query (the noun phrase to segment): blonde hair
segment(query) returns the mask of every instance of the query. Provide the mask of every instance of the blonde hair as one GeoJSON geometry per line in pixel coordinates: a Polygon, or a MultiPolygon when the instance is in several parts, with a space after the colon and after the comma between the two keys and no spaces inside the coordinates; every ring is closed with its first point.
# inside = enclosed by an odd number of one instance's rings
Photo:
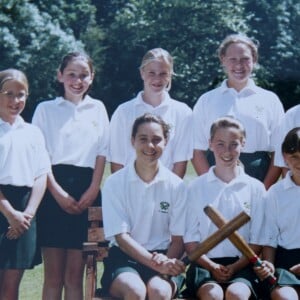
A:
{"type": "Polygon", "coordinates": [[[251,51],[254,62],[258,62],[258,48],[259,44],[258,41],[254,41],[245,35],[240,33],[236,34],[231,34],[229,35],[223,40],[218,49],[218,56],[221,61],[222,57],[226,55],[226,52],[228,48],[231,44],[238,43],[242,43],[246,45],[251,51]]]}
{"type": "Polygon", "coordinates": [[[27,95],[29,92],[29,86],[27,78],[25,74],[21,71],[16,69],[15,69],[12,68],[1,71],[0,72],[0,89],[1,91],[3,86],[7,81],[11,80],[15,81],[19,83],[23,86],[26,91],[27,95]]]}
{"type": "Polygon", "coordinates": [[[174,65],[173,58],[168,51],[165,50],[161,48],[155,48],[150,50],[143,56],[141,64],[139,68],[141,70],[148,64],[154,61],[159,61],[164,63],[168,66],[170,74],[170,80],[167,87],[168,92],[171,88],[171,83],[172,75],[174,75],[174,65]]]}

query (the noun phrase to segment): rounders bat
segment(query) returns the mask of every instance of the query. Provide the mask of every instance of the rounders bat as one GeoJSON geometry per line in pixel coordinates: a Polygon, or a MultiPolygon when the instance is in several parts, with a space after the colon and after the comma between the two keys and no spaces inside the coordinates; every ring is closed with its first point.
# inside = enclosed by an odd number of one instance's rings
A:
{"type": "MultiPolygon", "coordinates": [[[[249,246],[242,236],[236,231],[229,235],[228,238],[232,243],[249,261],[249,262],[255,266],[261,267],[262,265],[262,261],[249,246]]],[[[227,222],[225,218],[214,208],[209,205],[204,208],[204,211],[206,214],[218,228],[222,228],[227,222]]],[[[267,278],[268,282],[272,286],[276,284],[277,279],[271,272],[267,278]]]]}
{"type": "Polygon", "coordinates": [[[241,212],[241,213],[228,222],[224,223],[220,228],[220,229],[215,232],[208,237],[198,245],[194,251],[187,256],[182,259],[186,266],[187,265],[192,261],[196,261],[200,256],[206,253],[213,248],[219,243],[225,239],[250,220],[250,216],[244,212],[241,212]]]}

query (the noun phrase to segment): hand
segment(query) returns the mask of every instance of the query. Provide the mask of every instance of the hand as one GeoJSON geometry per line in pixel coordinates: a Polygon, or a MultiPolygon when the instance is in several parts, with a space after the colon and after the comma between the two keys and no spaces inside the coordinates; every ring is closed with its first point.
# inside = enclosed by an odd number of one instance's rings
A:
{"type": "Polygon", "coordinates": [[[264,260],[262,261],[262,265],[257,267],[253,267],[253,269],[256,274],[261,281],[265,280],[270,274],[274,274],[275,269],[273,264],[271,262],[264,260]]]}
{"type": "Polygon", "coordinates": [[[23,233],[29,229],[31,220],[33,216],[24,212],[19,211],[15,210],[9,218],[7,219],[10,226],[8,231],[9,235],[8,236],[12,238],[17,238],[23,234],[23,233]]]}
{"type": "Polygon", "coordinates": [[[172,276],[176,276],[184,272],[185,270],[185,265],[182,261],[175,258],[168,258],[168,259],[163,261],[158,267],[161,274],[171,275],[172,276]]]}
{"type": "Polygon", "coordinates": [[[152,264],[155,266],[161,265],[164,261],[168,260],[168,257],[165,255],[161,253],[153,252],[152,255],[152,264]]]}
{"type": "Polygon", "coordinates": [[[82,195],[78,203],[79,208],[83,211],[93,204],[99,193],[99,187],[96,187],[90,186],[82,195]]]}
{"type": "Polygon", "coordinates": [[[212,274],[215,279],[220,282],[224,282],[229,280],[232,275],[231,274],[230,270],[225,266],[219,264],[215,264],[211,271],[212,274]]]}
{"type": "Polygon", "coordinates": [[[57,195],[55,198],[58,203],[63,210],[68,213],[71,214],[75,215],[83,213],[82,212],[82,211],[79,207],[78,203],[73,197],[68,194],[64,195],[57,195]]]}
{"type": "Polygon", "coordinates": [[[17,239],[23,234],[20,234],[12,228],[9,225],[8,230],[6,234],[7,239],[14,240],[12,239],[17,239]]]}
{"type": "Polygon", "coordinates": [[[298,276],[300,276],[300,264],[296,264],[298,265],[295,265],[289,269],[290,271],[291,272],[298,276]]]}

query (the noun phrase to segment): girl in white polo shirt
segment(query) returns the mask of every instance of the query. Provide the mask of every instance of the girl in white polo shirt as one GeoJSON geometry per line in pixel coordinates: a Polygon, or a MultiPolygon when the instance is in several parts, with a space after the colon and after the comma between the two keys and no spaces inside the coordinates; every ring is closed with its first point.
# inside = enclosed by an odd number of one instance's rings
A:
{"type": "MultiPolygon", "coordinates": [[[[245,173],[239,161],[239,157],[245,143],[246,133],[240,122],[230,117],[223,117],[216,120],[211,126],[209,146],[215,157],[216,164],[210,168],[208,172],[195,179],[189,186],[188,193],[186,232],[184,239],[187,253],[191,253],[199,243],[218,229],[205,214],[203,210],[206,205],[211,205],[220,211],[228,221],[244,210],[251,216],[251,221],[239,229],[240,233],[257,254],[260,250],[260,230],[262,225],[265,189],[261,182],[245,173]]],[[[256,276],[249,264],[248,260],[241,254],[229,240],[224,240],[206,254],[200,257],[187,271],[187,285],[189,292],[201,299],[207,300],[212,299],[249,299],[251,295],[256,296],[255,285],[256,276]]]]}
{"type": "Polygon", "coordinates": [[[156,48],[148,51],[143,57],[140,68],[140,74],[143,81],[144,89],[133,99],[118,106],[112,116],[110,124],[110,136],[109,157],[112,173],[123,167],[135,159],[135,151],[130,142],[132,126],[136,118],[146,113],[152,113],[163,118],[171,127],[168,143],[161,158],[162,163],[179,176],[183,178],[185,174],[187,163],[192,157],[192,140],[191,121],[192,111],[186,104],[171,98],[168,92],[170,91],[172,77],[174,73],[173,66],[173,57],[165,50],[160,48],[156,48]]]}
{"type": "Polygon", "coordinates": [[[37,127],[25,122],[20,115],[24,108],[28,93],[28,82],[24,73],[15,69],[8,69],[0,72],[0,299],[18,300],[19,286],[25,269],[30,269],[41,262],[41,256],[37,246],[36,235],[36,220],[35,215],[46,187],[46,178],[50,168],[50,161],[45,146],[43,135],[37,127]]]}
{"type": "Polygon", "coordinates": [[[263,250],[264,258],[275,266],[276,270],[276,275],[278,279],[278,285],[271,293],[272,299],[287,299],[291,300],[296,299],[300,296],[300,234],[299,227],[300,205],[300,127],[296,127],[289,131],[285,137],[281,148],[283,157],[289,170],[284,179],[280,180],[269,189],[267,193],[265,216],[266,218],[265,226],[266,232],[266,237],[265,245],[263,250]]]}
{"type": "Polygon", "coordinates": [[[136,119],[133,125],[131,142],[136,152],[136,160],[110,176],[106,181],[103,188],[103,214],[105,237],[111,241],[112,246],[109,251],[109,256],[104,261],[104,274],[101,282],[104,289],[110,292],[112,296],[122,299],[147,299],[153,300],[162,299],[171,299],[174,292],[174,283],[161,277],[160,274],[177,275],[185,270],[183,263],[179,259],[183,252],[183,239],[185,221],[186,189],[183,181],[159,162],[166,145],[170,128],[160,117],[150,114],[146,114],[136,119]]]}
{"type": "Polygon", "coordinates": [[[218,55],[227,77],[220,86],[202,95],[193,108],[194,149],[193,164],[198,175],[205,173],[214,162],[213,154],[208,149],[209,132],[211,124],[218,118],[226,115],[230,115],[235,117],[241,121],[245,127],[247,134],[247,140],[241,154],[240,159],[244,165],[246,173],[262,181],[268,189],[275,182],[280,174],[281,169],[274,167],[272,161],[275,148],[271,141],[271,136],[274,132],[284,114],[283,107],[277,95],[270,91],[258,87],[251,78],[254,67],[258,60],[258,46],[249,38],[241,34],[233,34],[226,37],[219,47],[218,55]]]}
{"type": "Polygon", "coordinates": [[[52,172],[48,174],[47,192],[40,208],[38,216],[39,234],[39,240],[42,250],[44,261],[45,274],[43,290],[43,299],[60,299],[64,288],[65,299],[79,300],[83,299],[83,278],[84,262],[81,251],[83,241],[87,241],[87,207],[100,203],[100,194],[99,190],[105,164],[105,160],[108,142],[108,127],[109,123],[106,110],[102,102],[91,98],[87,94],[93,80],[94,72],[92,62],[86,54],[78,52],[74,52],[66,55],[63,59],[57,75],[61,90],[61,96],[53,100],[43,102],[38,105],[33,117],[33,123],[39,126],[44,134],[52,166],[52,172]]]}

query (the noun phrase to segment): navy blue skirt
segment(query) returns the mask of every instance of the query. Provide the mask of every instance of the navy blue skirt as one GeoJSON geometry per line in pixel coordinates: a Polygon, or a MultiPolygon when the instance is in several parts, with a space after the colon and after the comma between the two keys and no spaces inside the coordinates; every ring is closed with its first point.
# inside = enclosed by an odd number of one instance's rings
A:
{"type": "MultiPolygon", "coordinates": [[[[6,218],[0,212],[0,269],[30,269],[41,263],[41,256],[38,246],[37,248],[36,233],[36,219],[32,218],[30,228],[21,236],[17,239],[13,240],[6,239],[6,235],[9,225],[6,218]]],[[[9,185],[0,185],[0,190],[13,207],[17,210],[24,211],[27,205],[31,192],[31,188],[27,187],[20,187],[9,185]]]]}
{"type": "MultiPolygon", "coordinates": [[[[37,213],[38,235],[38,242],[41,247],[48,247],[70,249],[82,249],[82,245],[84,241],[87,241],[88,219],[87,209],[79,215],[75,215],[67,213],[61,208],[48,190],[47,190],[37,213]]],[[[79,201],[82,194],[87,190],[91,183],[93,174],[93,169],[91,168],[78,167],[70,165],[56,165],[51,167],[56,180],[64,190],[76,200],[79,201]]],[[[100,188],[98,196],[94,202],[94,205],[101,205],[100,188]]]]}

